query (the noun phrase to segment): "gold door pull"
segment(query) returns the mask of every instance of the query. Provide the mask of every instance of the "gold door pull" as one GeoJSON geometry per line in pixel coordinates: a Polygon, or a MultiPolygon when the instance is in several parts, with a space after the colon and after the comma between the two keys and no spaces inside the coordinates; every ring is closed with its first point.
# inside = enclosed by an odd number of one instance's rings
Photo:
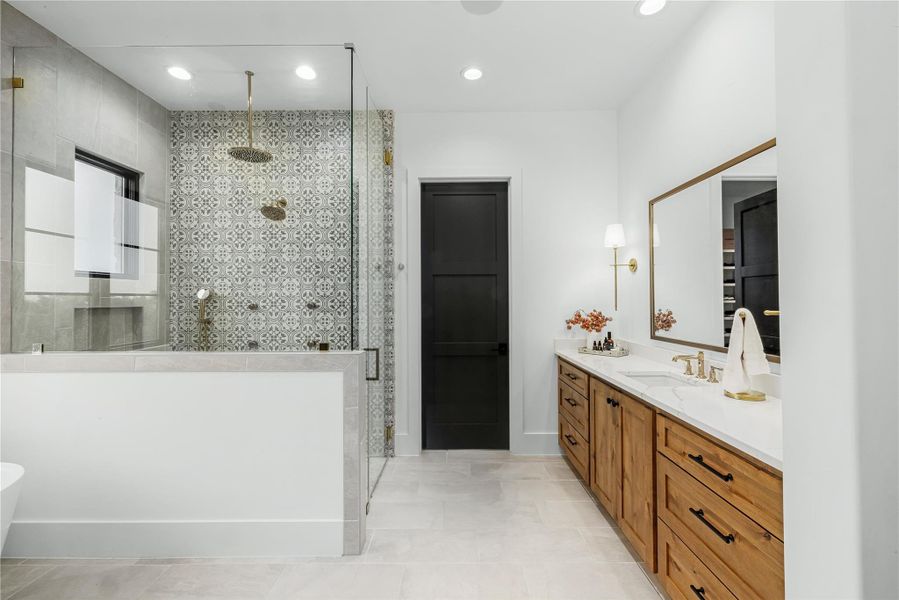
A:
{"type": "Polygon", "coordinates": [[[768,309],[763,311],[763,315],[766,316],[780,316],[781,312],[780,310],[772,310],[768,309]]]}

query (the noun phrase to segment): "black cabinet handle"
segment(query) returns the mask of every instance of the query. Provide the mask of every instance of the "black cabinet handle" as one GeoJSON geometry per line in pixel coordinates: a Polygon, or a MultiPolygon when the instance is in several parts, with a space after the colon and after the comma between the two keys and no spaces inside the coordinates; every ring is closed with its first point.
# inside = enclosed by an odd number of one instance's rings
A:
{"type": "Polygon", "coordinates": [[[618,407],[620,403],[617,401],[613,399],[611,402],[611,406],[614,408],[616,408],[618,407]]]}
{"type": "Polygon", "coordinates": [[[691,584],[690,588],[697,597],[700,600],[706,600],[704,595],[705,593],[704,587],[702,587],[698,588],[691,584]]]}
{"type": "Polygon", "coordinates": [[[606,400],[607,404],[611,405],[613,401],[612,400],[610,397],[607,397],[606,400]]]}
{"type": "Polygon", "coordinates": [[[733,476],[731,473],[723,474],[715,469],[704,462],[702,455],[693,455],[688,453],[687,456],[692,460],[712,473],[721,479],[726,482],[733,481],[733,476]]]}
{"type": "Polygon", "coordinates": [[[566,373],[566,375],[571,381],[577,380],[577,376],[575,374],[571,373],[566,373]]]}
{"type": "Polygon", "coordinates": [[[576,439],[572,436],[569,434],[565,434],[565,436],[564,436],[569,443],[573,446],[578,444],[576,439]]]}
{"type": "Polygon", "coordinates": [[[578,406],[578,403],[571,398],[566,397],[566,398],[563,399],[571,406],[574,407],[574,406],[578,406]]]}
{"type": "Polygon", "coordinates": [[[704,511],[701,509],[695,509],[691,507],[689,509],[692,514],[711,530],[723,541],[727,544],[732,543],[735,539],[734,534],[729,534],[725,535],[704,517],[704,511]]]}

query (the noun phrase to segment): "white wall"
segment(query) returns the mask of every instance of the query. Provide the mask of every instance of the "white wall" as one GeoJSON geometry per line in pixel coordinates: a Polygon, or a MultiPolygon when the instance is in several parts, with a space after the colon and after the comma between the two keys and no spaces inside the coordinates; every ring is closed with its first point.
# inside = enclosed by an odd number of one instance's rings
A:
{"type": "Polygon", "coordinates": [[[899,18],[896,2],[798,3],[777,5],[777,94],[779,169],[780,229],[792,234],[781,236],[781,272],[784,413],[786,580],[788,598],[899,598],[897,575],[897,458],[897,406],[899,402],[897,387],[897,308],[897,196],[897,142],[899,135],[897,84],[899,18]],[[835,333],[846,341],[835,351],[832,341],[835,333]]]}
{"type": "MultiPolygon", "coordinates": [[[[774,37],[774,3],[761,2],[711,3],[705,13],[680,44],[619,110],[619,211],[629,242],[627,254],[636,256],[642,265],[648,265],[648,201],[653,198],[775,136],[774,37]]],[[[634,279],[625,283],[621,305],[622,335],[633,341],[669,348],[676,346],[650,340],[649,321],[649,269],[642,269],[634,279]]]]}
{"type": "Polygon", "coordinates": [[[65,557],[248,556],[341,555],[343,548],[343,386],[341,373],[252,372],[230,373],[4,373],[2,377],[2,459],[25,466],[22,492],[4,552],[7,556],[65,557]]]}
{"type": "MultiPolygon", "coordinates": [[[[617,140],[615,111],[531,113],[396,113],[397,210],[397,261],[408,266],[397,274],[397,365],[396,446],[398,454],[417,454],[421,445],[420,410],[420,179],[436,177],[493,177],[510,179],[510,278],[511,328],[510,443],[513,453],[557,453],[557,409],[553,400],[553,339],[564,334],[564,320],[577,308],[612,311],[610,252],[602,246],[605,226],[617,220],[617,140]]],[[[622,270],[622,283],[626,288],[630,274],[622,270]]],[[[618,334],[617,316],[610,329],[618,334]]]]}

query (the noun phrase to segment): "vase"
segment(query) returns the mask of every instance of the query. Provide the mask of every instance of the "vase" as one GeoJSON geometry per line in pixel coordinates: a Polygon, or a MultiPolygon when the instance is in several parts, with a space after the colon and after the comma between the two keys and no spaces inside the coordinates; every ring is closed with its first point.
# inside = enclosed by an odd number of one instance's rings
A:
{"type": "Polygon", "coordinates": [[[594,342],[596,342],[598,346],[601,346],[603,340],[603,336],[601,332],[587,332],[586,337],[586,348],[591,351],[594,347],[594,342]]]}

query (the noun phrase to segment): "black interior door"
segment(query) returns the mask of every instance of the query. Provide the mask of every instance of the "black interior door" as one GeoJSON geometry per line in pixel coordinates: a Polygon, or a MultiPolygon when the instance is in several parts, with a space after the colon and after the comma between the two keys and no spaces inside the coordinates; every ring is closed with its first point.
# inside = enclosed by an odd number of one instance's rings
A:
{"type": "Polygon", "coordinates": [[[778,280],[777,195],[776,188],[736,203],[734,207],[735,245],[735,295],[736,305],[750,310],[755,318],[766,353],[779,355],[779,317],[762,315],[764,310],[774,310],[779,309],[778,280]]]}
{"type": "Polygon", "coordinates": [[[425,449],[509,449],[508,264],[508,183],[467,182],[463,183],[422,183],[422,444],[425,449]]]}

